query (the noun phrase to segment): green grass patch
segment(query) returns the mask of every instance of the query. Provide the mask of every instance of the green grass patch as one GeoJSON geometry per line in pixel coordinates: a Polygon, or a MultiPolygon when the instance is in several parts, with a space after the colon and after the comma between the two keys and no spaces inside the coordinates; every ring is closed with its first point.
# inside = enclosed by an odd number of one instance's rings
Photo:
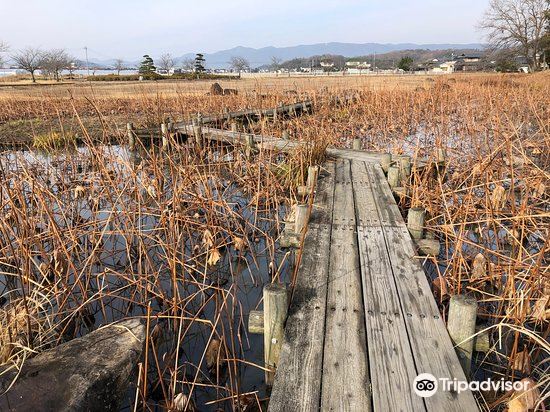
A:
{"type": "Polygon", "coordinates": [[[76,147],[77,139],[76,134],[72,133],[61,133],[53,131],[51,132],[38,134],[33,137],[33,146],[38,149],[43,150],[57,150],[62,148],[71,147],[76,147]]]}

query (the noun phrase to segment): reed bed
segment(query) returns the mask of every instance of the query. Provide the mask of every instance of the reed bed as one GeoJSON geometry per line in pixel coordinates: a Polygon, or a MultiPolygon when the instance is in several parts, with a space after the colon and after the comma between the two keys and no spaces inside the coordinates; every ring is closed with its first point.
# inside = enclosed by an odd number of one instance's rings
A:
{"type": "MultiPolygon", "coordinates": [[[[550,239],[550,77],[542,74],[531,76],[495,75],[422,77],[399,84],[399,79],[382,86],[357,79],[288,81],[280,88],[258,80],[248,83],[237,96],[207,96],[203,86],[191,91],[180,85],[154,92],[139,85],[126,86],[114,95],[81,91],[26,97],[12,91],[0,96],[0,126],[22,121],[31,137],[37,135],[34,125],[41,122],[48,132],[78,134],[85,147],[74,152],[36,159],[31,155],[5,154],[0,190],[4,218],[0,222],[0,265],[5,279],[4,304],[0,316],[3,326],[1,361],[16,366],[33,354],[92,329],[102,323],[131,316],[142,316],[148,326],[148,350],[136,390],[138,403],[152,410],[154,404],[178,410],[196,404],[240,410],[261,406],[267,395],[247,380],[247,369],[262,374],[261,362],[250,362],[244,355],[255,341],[245,333],[243,316],[260,302],[259,294],[247,297],[242,291],[265,282],[288,279],[293,259],[276,245],[282,222],[297,197],[296,188],[303,184],[307,165],[323,163],[325,146],[351,147],[352,139],[361,138],[363,149],[401,154],[428,161],[432,166],[414,171],[400,202],[404,215],[409,207],[423,206],[428,211],[427,232],[445,245],[438,257],[422,258],[444,317],[452,294],[472,294],[479,302],[478,327],[489,334],[490,349],[476,354],[475,377],[530,379],[537,388],[531,409],[540,408],[549,397],[550,239]],[[246,124],[245,129],[260,134],[280,136],[288,130],[290,138],[314,143],[288,156],[262,151],[251,156],[238,148],[213,146],[199,150],[174,141],[166,151],[146,149],[133,153],[120,146],[103,146],[101,142],[123,139],[125,123],[131,120],[136,127],[157,127],[168,118],[175,121],[188,120],[198,112],[213,114],[248,108],[266,108],[308,97],[316,103],[312,115],[246,124]],[[435,167],[443,153],[446,165],[435,167]]],[[[514,393],[480,393],[479,404],[487,411],[514,407],[514,393]]]]}

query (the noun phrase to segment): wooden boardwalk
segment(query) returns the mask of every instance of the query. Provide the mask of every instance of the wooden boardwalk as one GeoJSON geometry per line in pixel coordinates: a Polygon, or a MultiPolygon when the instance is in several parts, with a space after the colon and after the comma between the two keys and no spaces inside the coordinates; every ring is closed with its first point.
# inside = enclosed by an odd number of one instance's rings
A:
{"type": "Polygon", "coordinates": [[[446,411],[470,412],[479,409],[471,392],[438,392],[430,398],[420,398],[413,390],[413,380],[419,373],[430,373],[437,378],[466,380],[444,323],[441,318],[423,269],[417,259],[414,245],[380,166],[367,155],[364,160],[342,158],[328,164],[320,175],[286,327],[284,340],[269,407],[269,411],[446,411]]]}
{"type": "MultiPolygon", "coordinates": [[[[285,329],[285,334],[268,411],[422,411],[467,412],[479,410],[472,392],[437,391],[432,397],[421,398],[413,391],[413,381],[420,373],[429,373],[438,378],[467,381],[419,260],[414,245],[380,164],[382,154],[337,148],[327,148],[327,155],[333,159],[326,164],[319,177],[285,329]]],[[[212,117],[203,122],[201,132],[203,139],[248,145],[252,142],[261,148],[289,151],[307,143],[229,131],[206,126],[221,118],[212,117]]],[[[227,119],[255,116],[273,116],[274,108],[272,112],[246,111],[228,115],[227,119]]],[[[309,102],[279,107],[282,112],[296,114],[297,110],[309,111],[310,107],[309,102]]],[[[175,130],[193,137],[193,126],[188,123],[175,124],[175,130]]],[[[418,160],[413,168],[419,169],[430,163],[418,160]]]]}

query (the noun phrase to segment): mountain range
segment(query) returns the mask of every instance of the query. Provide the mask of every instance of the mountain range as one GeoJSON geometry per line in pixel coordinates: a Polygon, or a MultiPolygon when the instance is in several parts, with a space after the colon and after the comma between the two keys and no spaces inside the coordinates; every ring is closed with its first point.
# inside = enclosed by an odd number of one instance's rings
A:
{"type": "MultiPolygon", "coordinates": [[[[301,45],[285,47],[277,47],[271,46],[260,48],[253,48],[240,46],[211,53],[204,53],[207,68],[228,68],[231,57],[242,57],[248,60],[252,68],[270,64],[273,57],[285,61],[296,58],[300,58],[326,54],[341,55],[347,57],[364,56],[376,53],[380,54],[403,50],[441,50],[464,49],[483,49],[484,45],[479,43],[467,44],[425,44],[405,43],[393,44],[371,43],[351,43],[331,42],[306,45],[301,45]]],[[[175,62],[179,64],[186,59],[191,59],[195,58],[195,53],[188,53],[178,57],[174,57],[175,62]]],[[[114,66],[114,60],[92,60],[92,62],[101,66],[114,66]]],[[[134,66],[138,65],[140,60],[126,62],[126,64],[134,66]]]]}

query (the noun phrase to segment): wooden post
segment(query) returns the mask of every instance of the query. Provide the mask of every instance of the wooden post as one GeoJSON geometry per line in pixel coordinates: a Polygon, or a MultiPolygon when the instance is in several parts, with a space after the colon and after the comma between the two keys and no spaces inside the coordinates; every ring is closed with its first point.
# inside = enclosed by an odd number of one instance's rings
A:
{"type": "Polygon", "coordinates": [[[308,205],[306,204],[298,204],[297,206],[296,204],[295,225],[295,233],[299,235],[301,235],[303,231],[307,224],[308,216],[308,205]]]}
{"type": "Polygon", "coordinates": [[[133,123],[127,123],[127,133],[129,149],[132,150],[134,150],[135,146],[135,137],[133,123]]]}
{"type": "Polygon", "coordinates": [[[202,148],[202,115],[199,113],[197,117],[193,120],[193,129],[195,140],[195,142],[198,148],[202,148]]]}
{"type": "Polygon", "coordinates": [[[387,178],[389,186],[393,189],[399,186],[400,179],[399,178],[399,168],[396,166],[390,166],[388,169],[387,178]]]}
{"type": "Polygon", "coordinates": [[[264,334],[264,312],[257,310],[251,310],[249,313],[249,318],[248,329],[249,333],[254,334],[264,334]]]}
{"type": "Polygon", "coordinates": [[[289,132],[286,130],[284,130],[282,134],[282,139],[285,140],[289,140],[289,132]]]}
{"type": "Polygon", "coordinates": [[[440,251],[440,242],[436,239],[417,239],[416,243],[418,250],[421,255],[432,256],[438,256],[440,251]]]}
{"type": "Polygon", "coordinates": [[[361,144],[361,140],[360,138],[356,138],[353,140],[353,144],[352,146],[353,150],[361,150],[362,146],[361,144]]]}
{"type": "Polygon", "coordinates": [[[400,182],[399,186],[406,186],[409,180],[411,172],[411,157],[406,155],[403,155],[398,157],[398,162],[400,182]]]}
{"type": "Polygon", "coordinates": [[[263,288],[264,312],[264,358],[266,366],[272,370],[265,372],[266,382],[267,386],[272,386],[274,381],[275,371],[278,364],[284,333],[284,324],[287,316],[288,306],[288,294],[285,286],[278,284],[269,284],[263,288]]]}
{"type": "Polygon", "coordinates": [[[251,157],[256,149],[256,143],[253,135],[246,135],[246,142],[245,153],[247,157],[251,157]]]}
{"type": "Polygon", "coordinates": [[[308,169],[308,173],[306,186],[310,193],[315,190],[317,180],[319,171],[319,166],[309,166],[308,169]]]}
{"type": "Polygon", "coordinates": [[[450,336],[453,342],[463,369],[467,377],[470,377],[472,355],[474,346],[474,338],[471,337],[475,334],[476,319],[477,315],[477,301],[472,297],[468,297],[464,295],[453,295],[450,300],[447,327],[450,336]]]}
{"type": "Polygon", "coordinates": [[[391,165],[392,161],[392,157],[391,153],[384,153],[381,158],[381,159],[380,163],[383,170],[387,175],[388,171],[388,170],[391,165]]]}
{"type": "Polygon", "coordinates": [[[167,148],[168,146],[169,141],[168,132],[168,128],[166,124],[167,123],[162,123],[161,126],[162,147],[163,148],[167,148]]]}
{"type": "Polygon", "coordinates": [[[417,207],[409,209],[407,219],[407,226],[412,238],[416,240],[422,239],[424,230],[425,216],[425,209],[417,207]]]}
{"type": "Polygon", "coordinates": [[[233,133],[237,133],[238,131],[237,127],[237,123],[235,122],[231,122],[231,130],[233,133]]]}

